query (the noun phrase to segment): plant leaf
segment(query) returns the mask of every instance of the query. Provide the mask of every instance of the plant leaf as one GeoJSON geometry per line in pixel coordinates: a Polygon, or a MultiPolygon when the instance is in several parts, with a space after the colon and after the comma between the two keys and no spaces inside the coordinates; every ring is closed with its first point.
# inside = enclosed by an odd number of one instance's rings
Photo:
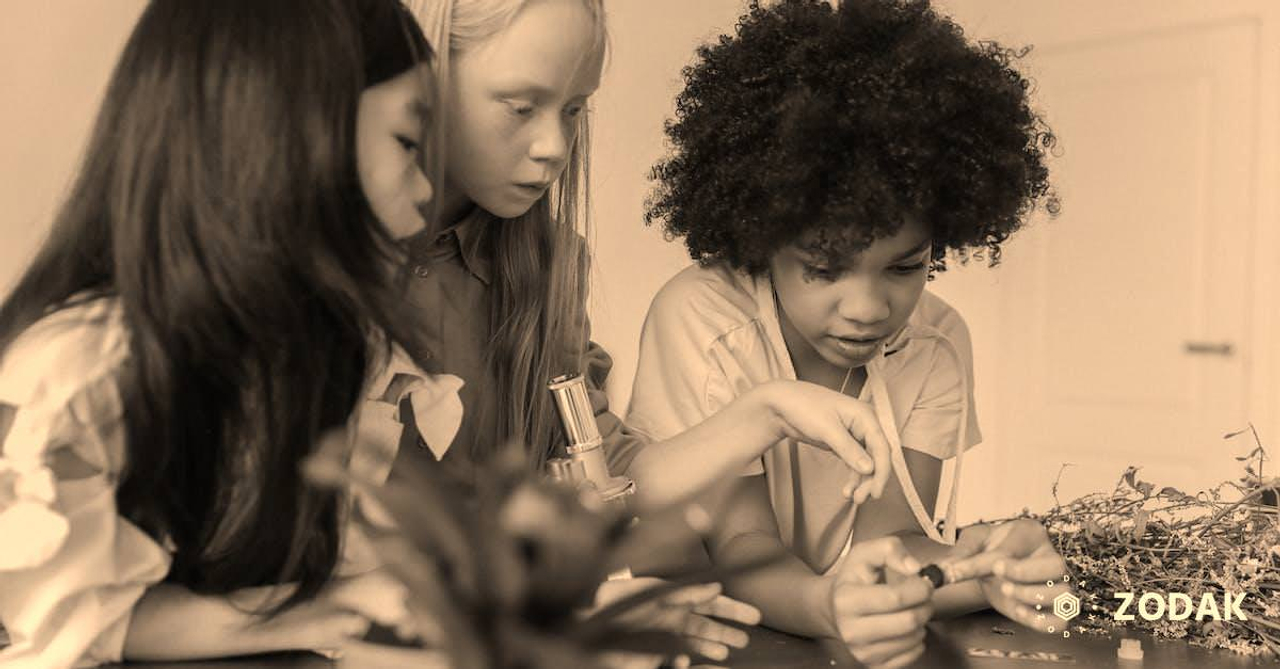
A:
{"type": "Polygon", "coordinates": [[[1139,508],[1134,511],[1133,518],[1134,525],[1133,530],[1133,534],[1135,539],[1140,541],[1144,538],[1150,516],[1150,513],[1145,509],[1139,508]]]}

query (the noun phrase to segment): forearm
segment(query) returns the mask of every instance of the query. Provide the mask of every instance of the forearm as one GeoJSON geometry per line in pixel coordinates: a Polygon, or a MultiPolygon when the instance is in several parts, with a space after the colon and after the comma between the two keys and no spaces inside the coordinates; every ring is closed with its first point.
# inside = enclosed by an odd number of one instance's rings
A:
{"type": "MultiPolygon", "coordinates": [[[[977,581],[970,580],[963,582],[944,586],[936,590],[933,596],[934,618],[948,618],[986,609],[990,606],[977,581]]],[[[945,558],[950,552],[951,546],[933,540],[918,532],[905,532],[897,534],[909,553],[923,565],[935,563],[945,558]]]]}
{"type": "MultiPolygon", "coordinates": [[[[787,551],[785,557],[769,566],[726,581],[726,592],[731,596],[756,606],[761,612],[764,625],[789,633],[812,637],[837,637],[835,623],[831,616],[830,585],[827,579],[814,573],[803,561],[787,551]]],[[[737,535],[718,549],[713,549],[713,558],[720,566],[729,566],[776,555],[779,550],[785,550],[776,536],[755,533],[737,535]]]]}
{"type": "Polygon", "coordinates": [[[124,656],[127,660],[162,661],[209,658],[289,650],[309,650],[300,622],[303,617],[296,607],[272,620],[252,613],[271,597],[281,595],[278,588],[254,588],[242,590],[231,596],[214,596],[198,595],[183,587],[171,584],[160,584],[149,588],[134,608],[125,640],[124,656]]]}
{"type": "Polygon", "coordinates": [[[626,472],[637,483],[633,509],[641,513],[685,501],[709,488],[715,483],[736,475],[749,463],[782,438],[773,411],[758,392],[749,392],[686,431],[669,439],[649,444],[637,453],[626,472]]]}

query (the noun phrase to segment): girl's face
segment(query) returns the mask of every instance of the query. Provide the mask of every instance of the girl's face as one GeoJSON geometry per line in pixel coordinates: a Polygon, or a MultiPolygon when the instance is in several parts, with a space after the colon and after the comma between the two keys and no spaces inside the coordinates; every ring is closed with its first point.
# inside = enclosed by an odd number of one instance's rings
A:
{"type": "Polygon", "coordinates": [[[788,246],[774,255],[769,267],[777,297],[783,334],[796,366],[823,361],[840,369],[864,365],[878,353],[882,344],[905,324],[921,296],[927,277],[932,248],[926,229],[918,221],[908,221],[895,236],[878,240],[843,266],[827,266],[817,257],[803,250],[803,241],[788,246]]]}
{"type": "Polygon", "coordinates": [[[452,218],[473,203],[501,218],[512,218],[525,213],[563,172],[576,138],[580,115],[600,81],[603,53],[597,27],[582,0],[533,0],[518,11],[510,25],[481,44],[456,56],[453,61],[449,103],[444,211],[452,218]]]}
{"type": "Polygon", "coordinates": [[[433,196],[432,186],[420,167],[420,139],[430,110],[431,94],[425,83],[432,74],[427,63],[368,88],[362,93],[357,114],[357,168],[363,192],[377,218],[385,225],[392,237],[400,239],[414,235],[425,228],[425,220],[422,213],[433,196]]]}

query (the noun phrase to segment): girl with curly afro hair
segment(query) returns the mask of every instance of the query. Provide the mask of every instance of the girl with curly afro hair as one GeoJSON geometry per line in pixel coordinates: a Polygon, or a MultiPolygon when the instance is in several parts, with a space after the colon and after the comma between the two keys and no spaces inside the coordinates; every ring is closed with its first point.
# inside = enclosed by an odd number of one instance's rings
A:
{"type": "MultiPolygon", "coordinates": [[[[972,354],[968,330],[958,312],[923,288],[931,274],[945,270],[947,257],[999,259],[1002,244],[1040,206],[1056,213],[1045,160],[1054,138],[1029,104],[1029,82],[1013,65],[1025,52],[968,40],[958,26],[922,0],[786,0],[751,4],[733,33],[699,49],[666,131],[672,152],[652,170],[657,189],[648,205],[647,222],[662,220],[669,236],[682,238],[696,263],[673,278],[654,299],[645,326],[628,424],[659,439],[696,424],[741,393],[773,379],[796,379],[831,388],[869,403],[890,441],[894,474],[880,499],[849,491],[850,468],[832,454],[784,440],[750,467],[736,485],[707,547],[715,561],[735,562],[785,547],[789,560],[733,584],[734,595],[760,607],[768,623],[799,634],[843,637],[859,659],[870,664],[903,662],[921,652],[922,625],[931,610],[954,612],[992,606],[1013,619],[1034,626],[1036,597],[1058,594],[1044,582],[1061,574],[1062,564],[1038,524],[1018,524],[994,533],[988,526],[969,527],[956,547],[955,484],[940,528],[934,521],[944,459],[954,458],[957,484],[964,451],[981,440],[972,401],[972,354]],[[898,539],[861,543],[896,534],[919,562],[981,554],[982,578],[933,591],[920,579],[868,586],[866,560],[895,552],[898,539]],[[1001,577],[989,573],[994,547],[1009,559],[1001,577]]],[[[971,559],[952,573],[973,572],[971,559]]]]}

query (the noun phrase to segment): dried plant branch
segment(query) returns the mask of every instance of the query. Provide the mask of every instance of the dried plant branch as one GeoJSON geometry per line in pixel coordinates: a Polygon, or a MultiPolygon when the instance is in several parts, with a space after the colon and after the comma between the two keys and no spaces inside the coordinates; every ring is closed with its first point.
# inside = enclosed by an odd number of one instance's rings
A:
{"type": "Polygon", "coordinates": [[[1184,639],[1196,645],[1228,649],[1248,655],[1280,657],[1280,509],[1262,502],[1275,496],[1280,479],[1263,477],[1263,465],[1269,459],[1253,425],[1224,436],[1228,439],[1250,433],[1256,445],[1248,455],[1235,458],[1244,464],[1245,476],[1191,495],[1171,487],[1159,488],[1138,478],[1138,468],[1125,470],[1111,493],[1093,493],[1062,504],[1056,495],[1066,464],[1053,483],[1054,506],[1042,514],[1022,513],[1042,521],[1073,574],[1086,615],[1077,620],[1079,632],[1110,632],[1117,605],[1116,592],[1186,593],[1196,603],[1206,594],[1220,602],[1224,593],[1243,593],[1247,620],[1146,620],[1140,617],[1123,625],[1139,627],[1159,636],[1184,639]]]}

